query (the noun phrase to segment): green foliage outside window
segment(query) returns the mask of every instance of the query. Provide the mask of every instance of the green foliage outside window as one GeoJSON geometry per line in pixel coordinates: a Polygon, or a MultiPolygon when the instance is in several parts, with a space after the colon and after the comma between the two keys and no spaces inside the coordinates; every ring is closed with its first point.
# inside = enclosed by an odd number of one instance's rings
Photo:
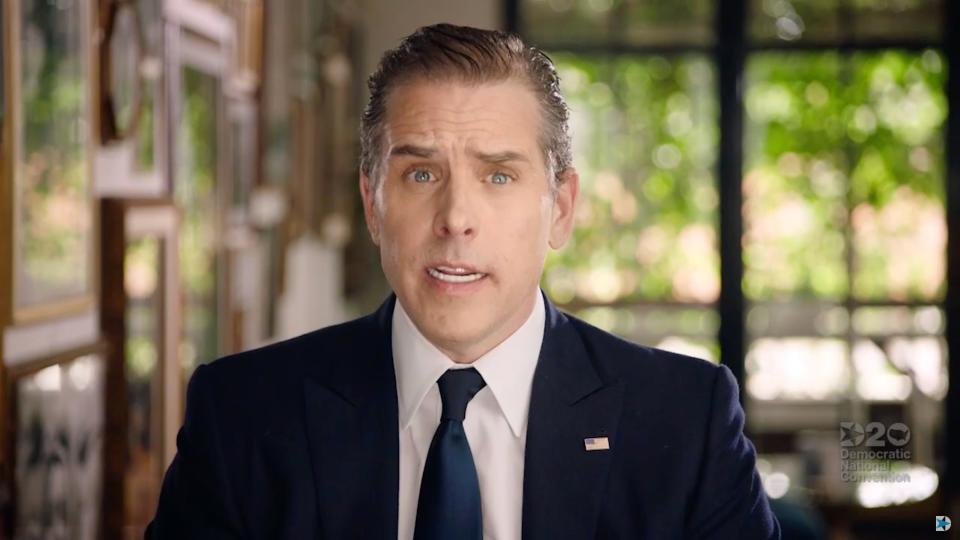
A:
{"type": "Polygon", "coordinates": [[[22,7],[21,18],[13,23],[19,25],[19,76],[14,79],[19,86],[15,107],[19,107],[20,124],[14,128],[16,155],[9,157],[15,161],[17,224],[15,244],[19,253],[16,267],[17,301],[19,305],[41,304],[53,300],[73,297],[86,291],[91,270],[89,253],[93,224],[90,201],[89,70],[87,39],[83,24],[87,2],[78,2],[59,7],[47,2],[26,3],[22,7]]]}
{"type": "Polygon", "coordinates": [[[714,76],[710,63],[703,57],[623,56],[605,59],[566,54],[556,55],[564,92],[571,107],[576,168],[580,171],[581,189],[573,238],[564,249],[549,254],[543,285],[558,302],[603,303],[641,301],[713,302],[719,291],[718,253],[716,235],[717,196],[715,175],[716,127],[716,104],[713,96],[714,76]]]}
{"type": "Polygon", "coordinates": [[[747,69],[745,174],[743,183],[745,226],[744,251],[745,267],[744,292],[750,299],[761,300],[793,296],[840,300],[850,294],[865,300],[936,300],[942,295],[945,269],[945,233],[943,202],[942,126],[946,113],[943,62],[939,54],[930,50],[921,54],[887,51],[844,56],[835,52],[801,53],[763,53],[752,56],[747,69]]]}

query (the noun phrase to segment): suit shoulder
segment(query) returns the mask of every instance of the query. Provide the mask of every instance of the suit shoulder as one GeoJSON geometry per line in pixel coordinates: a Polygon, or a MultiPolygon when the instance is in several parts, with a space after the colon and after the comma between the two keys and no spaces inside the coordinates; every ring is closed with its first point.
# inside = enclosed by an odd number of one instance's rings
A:
{"type": "Polygon", "coordinates": [[[571,316],[570,321],[579,334],[589,358],[607,384],[621,383],[624,388],[624,414],[622,418],[624,433],[636,431],[643,433],[656,432],[663,444],[694,449],[702,448],[707,425],[714,409],[718,387],[730,390],[730,395],[735,396],[735,386],[717,384],[732,381],[729,370],[706,360],[637,344],[612,334],[571,316]],[[703,429],[690,429],[690,426],[703,426],[703,429]]]}
{"type": "Polygon", "coordinates": [[[284,378],[299,379],[307,363],[327,362],[340,357],[339,351],[349,350],[365,340],[369,340],[371,322],[367,316],[322,328],[294,337],[219,358],[205,366],[205,377],[217,382],[219,387],[225,383],[243,388],[245,381],[259,386],[272,381],[279,384],[284,378]]]}
{"type": "Polygon", "coordinates": [[[712,386],[721,368],[715,363],[702,359],[639,344],[620,337],[569,314],[564,314],[579,334],[588,352],[601,372],[613,378],[619,378],[628,381],[641,379],[646,382],[653,381],[674,385],[703,387],[702,385],[712,386]]]}

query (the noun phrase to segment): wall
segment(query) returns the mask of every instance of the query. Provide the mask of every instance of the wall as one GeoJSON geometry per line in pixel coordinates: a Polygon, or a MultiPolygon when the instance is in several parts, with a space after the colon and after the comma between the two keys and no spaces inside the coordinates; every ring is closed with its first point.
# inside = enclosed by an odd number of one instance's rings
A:
{"type": "MultiPolygon", "coordinates": [[[[281,337],[291,336],[373,311],[390,291],[381,272],[377,249],[371,242],[361,212],[357,210],[354,223],[354,239],[345,251],[332,250],[317,239],[302,238],[287,252],[287,290],[280,311],[281,337]],[[345,298],[341,290],[345,273],[347,278],[361,276],[362,283],[345,298]],[[326,268],[323,272],[318,266],[326,268]]],[[[359,5],[360,62],[356,76],[360,78],[356,88],[364,93],[357,101],[359,108],[366,104],[366,78],[375,68],[382,53],[398,44],[401,39],[421,26],[442,22],[489,28],[502,28],[503,1],[497,0],[460,1],[418,0],[399,2],[388,0],[360,0],[359,5]]]]}
{"type": "Polygon", "coordinates": [[[402,38],[421,26],[442,22],[488,28],[502,28],[503,22],[504,2],[499,0],[455,1],[431,0],[414,0],[399,2],[392,0],[362,0],[364,32],[365,37],[362,69],[361,73],[368,74],[374,69],[381,54],[385,49],[395,46],[402,38]]]}

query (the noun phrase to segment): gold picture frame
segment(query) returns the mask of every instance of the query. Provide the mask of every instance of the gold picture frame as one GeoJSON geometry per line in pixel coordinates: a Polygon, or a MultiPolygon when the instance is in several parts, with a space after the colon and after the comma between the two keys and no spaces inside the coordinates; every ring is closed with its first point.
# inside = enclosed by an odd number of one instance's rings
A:
{"type": "Polygon", "coordinates": [[[232,187],[230,178],[228,104],[232,96],[241,91],[231,78],[236,34],[234,21],[224,12],[198,0],[167,0],[164,12],[166,31],[164,38],[165,50],[166,111],[171,141],[167,154],[170,192],[181,213],[180,232],[180,289],[182,298],[180,360],[184,370],[184,380],[188,380],[196,366],[240,350],[242,316],[233,297],[235,263],[230,224],[232,187]]]}
{"type": "Polygon", "coordinates": [[[3,167],[0,173],[0,217],[0,281],[0,323],[17,325],[42,321],[88,310],[96,300],[98,216],[94,201],[92,156],[93,142],[94,62],[92,40],[94,0],[79,0],[60,10],[56,3],[10,0],[3,3],[5,95],[2,145],[3,167]],[[57,31],[40,31],[39,16],[44,16],[44,29],[48,25],[57,31]],[[50,18],[61,18],[58,25],[50,23],[50,18]]]}
{"type": "Polygon", "coordinates": [[[166,125],[164,95],[164,35],[163,3],[156,0],[100,0],[99,31],[105,38],[98,44],[99,74],[97,87],[99,120],[99,144],[94,161],[97,194],[102,197],[147,198],[164,198],[170,193],[166,175],[166,125]]]}
{"type": "Polygon", "coordinates": [[[105,443],[107,462],[107,481],[104,491],[104,538],[141,538],[154,512],[164,472],[174,457],[176,435],[183,413],[183,374],[179,364],[178,345],[180,336],[178,239],[179,211],[169,199],[105,199],[101,202],[103,259],[101,319],[102,332],[109,345],[107,390],[113,404],[107,415],[108,434],[105,443]]]}

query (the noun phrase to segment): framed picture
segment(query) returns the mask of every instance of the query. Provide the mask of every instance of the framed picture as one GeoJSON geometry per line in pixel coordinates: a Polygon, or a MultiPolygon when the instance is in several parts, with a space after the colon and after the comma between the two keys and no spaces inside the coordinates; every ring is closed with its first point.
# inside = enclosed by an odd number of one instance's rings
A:
{"type": "Polygon", "coordinates": [[[125,139],[135,133],[142,108],[140,67],[144,56],[145,42],[137,4],[127,0],[110,0],[102,16],[103,21],[104,43],[99,47],[100,69],[100,126],[102,143],[125,139]]]}
{"type": "Polygon", "coordinates": [[[2,295],[4,318],[16,324],[50,319],[88,309],[95,298],[97,216],[92,192],[91,135],[91,33],[93,0],[76,0],[66,3],[13,0],[4,2],[5,70],[4,157],[0,192],[3,239],[0,243],[0,275],[10,287],[10,295],[2,295]]]}
{"type": "Polygon", "coordinates": [[[12,529],[14,538],[52,538],[92,540],[100,537],[101,496],[103,483],[103,452],[105,397],[105,346],[98,344],[11,369],[8,375],[7,404],[11,412],[12,500],[12,529]]]}
{"type": "Polygon", "coordinates": [[[164,130],[163,73],[163,33],[162,2],[155,0],[102,0],[100,27],[105,38],[99,47],[100,71],[99,85],[100,107],[99,123],[101,145],[95,158],[96,190],[99,196],[132,198],[163,197],[169,195],[169,186],[164,173],[166,145],[164,130]]]}
{"type": "Polygon", "coordinates": [[[172,202],[165,200],[142,200],[104,199],[102,203],[103,229],[103,296],[101,321],[104,335],[110,345],[108,391],[112,404],[107,419],[109,429],[106,441],[107,475],[104,496],[104,531],[107,538],[141,538],[155,510],[164,471],[174,456],[176,434],[182,415],[182,376],[177,353],[179,335],[178,230],[179,214],[172,202]]]}
{"type": "Polygon", "coordinates": [[[180,361],[187,381],[196,366],[238,350],[239,325],[234,317],[235,304],[231,302],[232,276],[229,221],[232,203],[229,122],[227,108],[228,96],[237,91],[229,78],[236,34],[233,21],[221,11],[208,4],[191,0],[171,0],[165,4],[166,33],[164,37],[167,64],[164,68],[170,136],[168,171],[173,199],[181,213],[179,234],[181,311],[180,361]]]}

